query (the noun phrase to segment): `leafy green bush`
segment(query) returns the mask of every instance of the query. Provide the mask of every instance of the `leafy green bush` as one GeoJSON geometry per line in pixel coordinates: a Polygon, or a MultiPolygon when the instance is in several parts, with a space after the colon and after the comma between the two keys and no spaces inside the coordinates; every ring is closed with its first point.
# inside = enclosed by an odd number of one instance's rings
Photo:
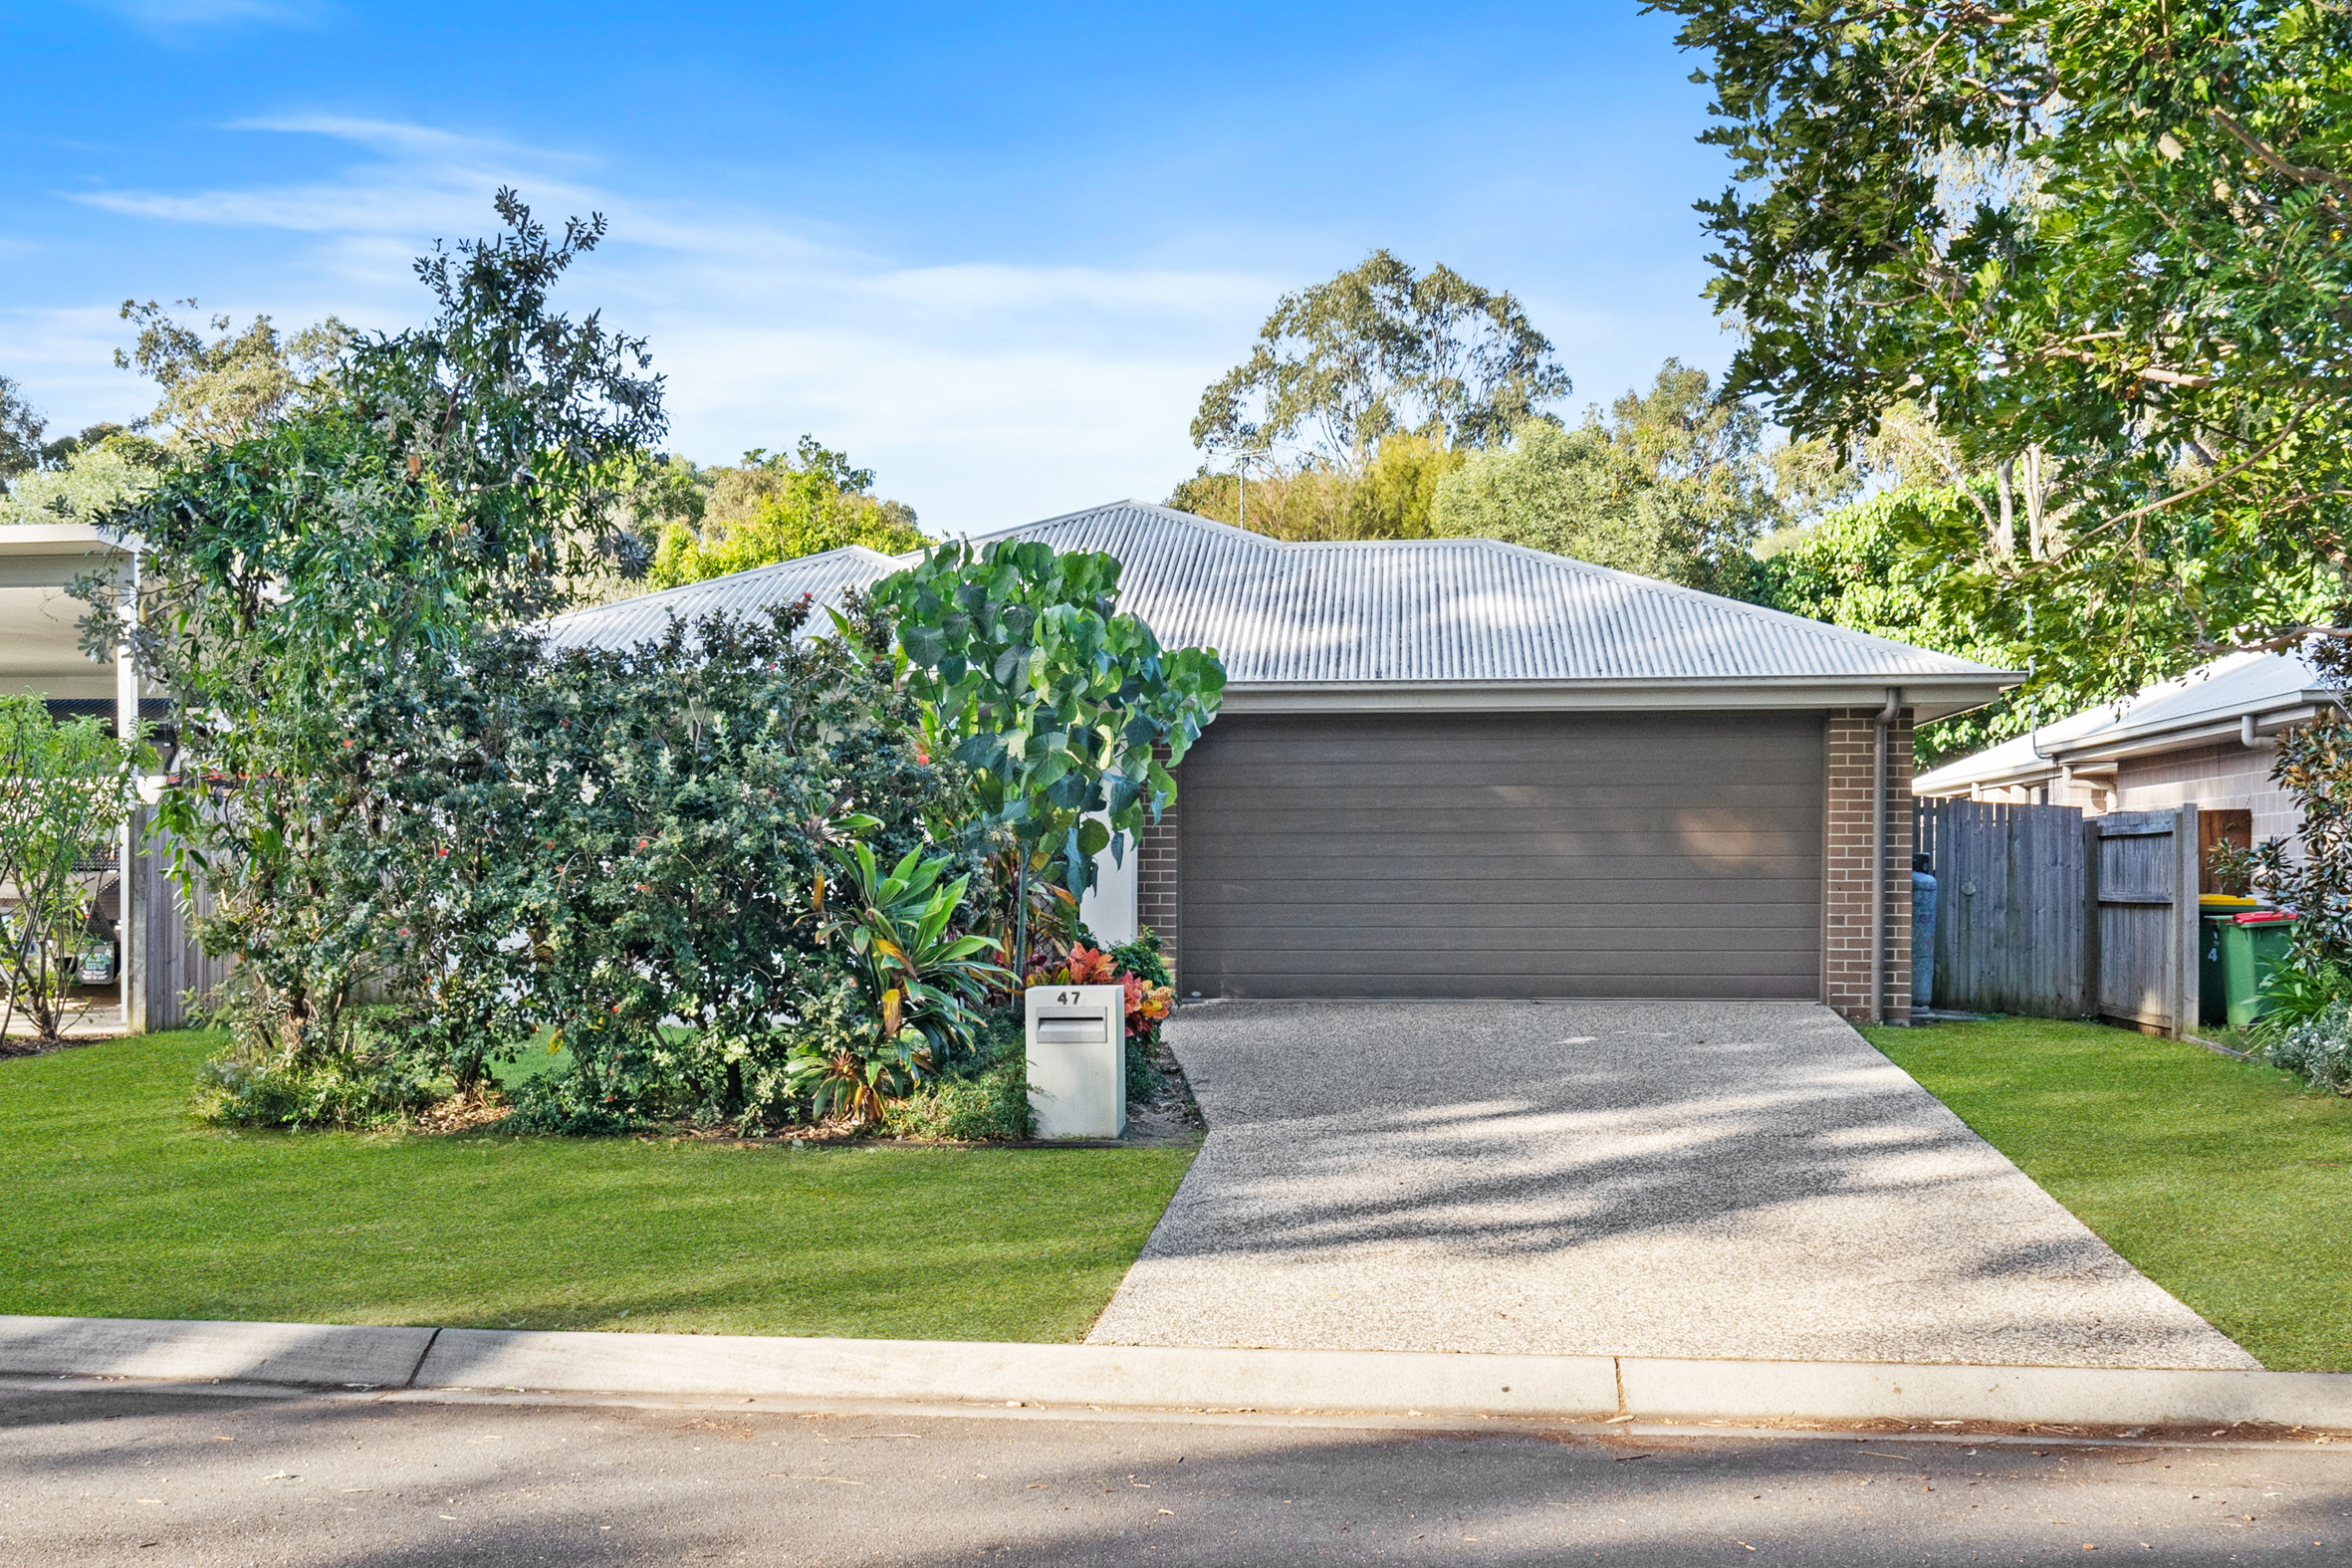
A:
{"type": "Polygon", "coordinates": [[[2263,1012],[2252,1027],[2257,1036],[2267,1039],[2319,1017],[2330,1006],[2352,996],[2352,973],[2332,960],[2308,965],[2281,964],[2273,969],[2262,987],[2263,1012]]]}
{"type": "Polygon", "coordinates": [[[2352,1095],[2352,1004],[2334,999],[2316,1014],[2274,1031],[2264,1053],[2271,1064],[2299,1075],[2313,1085],[2343,1095],[2352,1095]]]}
{"type": "Polygon", "coordinates": [[[441,1087],[418,1078],[402,1059],[361,1030],[351,1049],[325,1053],[292,1052],[250,1032],[207,1061],[199,1076],[198,1112],[209,1120],[230,1126],[300,1130],[374,1130],[397,1126],[435,1103],[441,1087]]]}
{"type": "Polygon", "coordinates": [[[1021,1023],[1007,1014],[990,1018],[983,1040],[981,1061],[921,1085],[913,1093],[885,1108],[881,1123],[894,1136],[973,1141],[1023,1140],[1032,1136],[1033,1125],[1027,1085],[1025,1036],[1021,1023]]]}
{"type": "MultiPolygon", "coordinates": [[[[995,939],[957,932],[971,877],[941,880],[956,858],[910,849],[888,872],[881,870],[869,845],[857,841],[831,854],[843,877],[841,906],[820,927],[826,942],[846,945],[862,983],[869,1015],[878,1020],[881,1038],[896,1041],[908,1033],[908,1066],[919,1077],[951,1066],[970,1052],[981,1017],[976,1008],[990,990],[1009,986],[1015,977],[997,961],[1004,955],[995,939]]],[[[853,831],[878,824],[860,816],[842,824],[853,831]]]]}

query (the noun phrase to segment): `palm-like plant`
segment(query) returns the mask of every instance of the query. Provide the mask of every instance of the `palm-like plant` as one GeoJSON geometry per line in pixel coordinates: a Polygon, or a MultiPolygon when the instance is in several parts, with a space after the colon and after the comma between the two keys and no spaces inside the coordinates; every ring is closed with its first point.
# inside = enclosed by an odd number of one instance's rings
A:
{"type": "Polygon", "coordinates": [[[884,872],[867,844],[855,843],[831,851],[843,874],[845,900],[824,918],[826,937],[846,943],[882,1043],[904,1050],[908,1068],[918,1077],[939,1070],[971,1051],[980,1020],[976,1007],[990,990],[1011,985],[1014,976],[1001,964],[1002,946],[992,938],[953,931],[969,885],[969,876],[943,881],[953,856],[926,857],[914,849],[884,872]]]}

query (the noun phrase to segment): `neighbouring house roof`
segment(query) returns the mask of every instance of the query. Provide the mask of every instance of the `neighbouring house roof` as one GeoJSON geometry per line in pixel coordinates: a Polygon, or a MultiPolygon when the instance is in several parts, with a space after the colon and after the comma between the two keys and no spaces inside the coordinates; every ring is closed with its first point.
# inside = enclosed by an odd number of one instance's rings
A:
{"type": "Polygon", "coordinates": [[[2313,716],[2322,705],[2338,702],[2338,694],[2301,653],[2233,654],[2125,698],[2106,703],[1919,776],[1912,786],[1918,795],[1966,794],[1971,788],[2039,784],[2064,772],[2100,772],[2127,757],[2151,755],[2266,735],[2313,716]]]}
{"type": "Polygon", "coordinates": [[[125,562],[138,547],[118,542],[86,523],[0,525],[0,692],[57,698],[106,699],[111,703],[118,678],[113,662],[96,663],[80,650],[80,623],[89,606],[68,592],[76,579],[125,562]]]}
{"type": "MultiPolygon", "coordinates": [[[[1229,673],[1228,708],[1426,707],[1471,700],[1508,706],[1878,706],[1888,685],[1928,717],[1988,702],[2018,676],[1843,628],[1499,542],[1472,540],[1287,543],[1158,506],[1130,500],[977,538],[1037,540],[1060,551],[1105,551],[1122,561],[1121,607],[1140,616],[1167,646],[1204,645],[1217,649],[1229,673]]],[[[620,647],[660,634],[673,616],[691,619],[719,608],[737,612],[807,594],[827,603],[914,560],[849,548],[563,616],[552,625],[558,644],[620,647]]]]}

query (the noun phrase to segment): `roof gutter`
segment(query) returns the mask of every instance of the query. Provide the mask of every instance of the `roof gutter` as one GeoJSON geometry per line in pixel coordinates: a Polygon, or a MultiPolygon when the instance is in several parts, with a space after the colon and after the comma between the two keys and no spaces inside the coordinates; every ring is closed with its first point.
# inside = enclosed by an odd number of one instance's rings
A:
{"type": "Polygon", "coordinates": [[[2316,717],[2323,703],[2306,699],[2282,706],[2252,707],[2235,714],[2209,718],[2200,722],[2108,740],[2089,738],[2075,746],[2061,743],[2050,750],[2050,759],[2077,766],[2088,763],[2109,762],[2200,745],[2233,741],[2250,747],[2256,739],[2316,717]]]}

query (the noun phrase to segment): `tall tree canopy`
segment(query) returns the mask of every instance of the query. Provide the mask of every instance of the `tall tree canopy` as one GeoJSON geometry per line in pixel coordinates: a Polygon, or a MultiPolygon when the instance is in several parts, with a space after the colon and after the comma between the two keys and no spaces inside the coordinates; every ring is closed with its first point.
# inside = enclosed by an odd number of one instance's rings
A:
{"type": "Polygon", "coordinates": [[[874,471],[853,466],[844,452],[828,450],[813,436],[803,435],[794,455],[753,449],[738,467],[703,469],[673,458],[656,465],[643,464],[625,493],[641,515],[662,518],[647,586],[663,588],[853,545],[890,555],[904,554],[932,543],[917,527],[912,508],[873,496],[874,471]]]}
{"type": "Polygon", "coordinates": [[[21,387],[14,379],[0,374],[0,484],[39,466],[46,423],[23,395],[21,387]]]}
{"type": "MultiPolygon", "coordinates": [[[[334,395],[334,370],[342,351],[353,341],[352,330],[333,318],[283,339],[268,315],[258,316],[236,333],[227,314],[210,318],[212,338],[172,318],[157,302],[124,301],[118,315],[139,330],[131,347],[115,351],[118,367],[137,370],[155,382],[162,393],[156,407],[137,422],[140,429],[161,429],[175,445],[231,444],[255,435],[334,395]]],[[[173,303],[192,310],[197,302],[190,297],[173,303]]]]}
{"type": "Polygon", "coordinates": [[[2335,577],[2324,620],[2344,630],[2352,410],[2352,7],[2309,0],[2181,5],[2169,0],[2026,0],[2010,6],[1798,0],[1652,0],[1684,21],[1680,41],[1707,54],[1719,122],[1705,137],[1730,149],[1737,183],[1702,209],[1718,246],[1716,304],[1746,330],[1731,388],[1763,394],[1791,431],[1847,442],[1869,434],[1897,402],[1914,402],[1974,469],[2033,469],[2028,488],[2041,493],[2021,550],[2011,515],[1975,549],[2017,591],[2093,609],[2087,620],[2046,616],[2037,634],[2060,643],[2136,597],[2176,598],[2206,647],[2296,635],[2315,562],[2335,577]],[[2209,556],[2277,591],[2213,594],[2209,556]]]}
{"type": "Polygon", "coordinates": [[[1168,506],[1286,540],[1418,539],[1432,536],[1431,512],[1440,483],[1470,455],[1425,434],[1399,433],[1384,436],[1355,473],[1314,457],[1294,465],[1273,465],[1217,473],[1206,466],[1174,489],[1168,506]]]}
{"type": "Polygon", "coordinates": [[[1282,297],[1247,359],[1205,390],[1191,431],[1195,445],[1207,450],[1263,459],[1285,446],[1302,446],[1329,465],[1354,474],[1387,436],[1410,431],[1452,446],[1488,446],[1571,388],[1568,377],[1551,359],[1551,346],[1510,294],[1490,291],[1439,265],[1422,274],[1382,249],[1333,279],[1282,297]]]}
{"type": "Polygon", "coordinates": [[[1537,420],[1525,422],[1510,445],[1477,453],[1437,486],[1432,516],[1437,535],[1496,539],[1712,591],[1749,598],[1761,589],[1751,547],[1758,539],[1822,502],[1821,487],[1842,488],[1842,481],[1803,461],[1810,453],[1784,446],[1766,450],[1763,420],[1753,405],[1725,395],[1704,371],[1669,358],[1647,393],[1628,392],[1612,404],[1605,419],[1597,405],[1574,430],[1537,420]]]}

